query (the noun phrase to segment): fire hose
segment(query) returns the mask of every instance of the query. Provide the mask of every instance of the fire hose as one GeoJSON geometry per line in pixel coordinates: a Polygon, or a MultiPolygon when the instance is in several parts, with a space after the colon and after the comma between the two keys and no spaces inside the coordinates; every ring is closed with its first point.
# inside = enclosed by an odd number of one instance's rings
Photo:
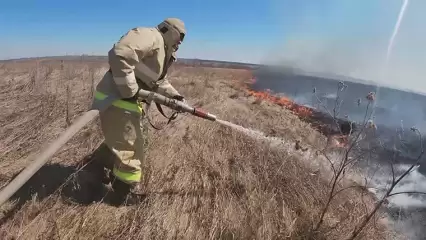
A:
{"type": "MultiPolygon", "coordinates": [[[[91,109],[81,116],[56,139],[43,148],[40,154],[36,155],[30,155],[25,162],[33,160],[31,161],[33,162],[24,169],[6,186],[0,190],[0,207],[7,201],[31,178],[54,154],[78,132],[85,126],[98,116],[100,110],[96,109],[91,109]]],[[[216,121],[216,116],[197,108],[193,107],[181,102],[150,91],[140,90],[138,94],[140,98],[149,100],[147,102],[153,101],[157,103],[168,107],[177,111],[189,113],[195,116],[212,121],[216,121]]]]}

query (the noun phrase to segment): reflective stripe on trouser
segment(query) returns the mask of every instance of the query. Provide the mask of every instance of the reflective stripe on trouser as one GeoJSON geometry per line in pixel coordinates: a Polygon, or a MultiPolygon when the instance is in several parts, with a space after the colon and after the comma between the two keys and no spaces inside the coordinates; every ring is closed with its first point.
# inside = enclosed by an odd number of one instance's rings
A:
{"type": "Polygon", "coordinates": [[[140,113],[131,112],[126,109],[120,108],[114,105],[104,111],[100,112],[100,119],[102,131],[104,135],[106,144],[115,155],[113,174],[120,180],[126,183],[134,183],[142,181],[142,165],[144,161],[144,153],[147,140],[147,124],[145,123],[146,119],[140,113]]]}
{"type": "Polygon", "coordinates": [[[142,171],[130,172],[124,172],[114,167],[113,169],[113,173],[117,178],[126,183],[136,183],[141,181],[143,176],[142,173],[142,171]]]}
{"type": "MultiPolygon", "coordinates": [[[[115,100],[112,104],[112,105],[117,107],[123,109],[134,112],[141,113],[142,113],[142,106],[136,103],[134,103],[122,100],[115,100]]],[[[109,96],[96,90],[94,98],[98,100],[103,100],[107,98],[109,96]]]]}

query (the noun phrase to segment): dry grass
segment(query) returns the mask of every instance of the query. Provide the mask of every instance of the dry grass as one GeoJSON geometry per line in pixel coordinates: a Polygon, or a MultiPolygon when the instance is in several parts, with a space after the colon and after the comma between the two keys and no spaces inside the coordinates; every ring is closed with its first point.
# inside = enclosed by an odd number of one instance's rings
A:
{"type": "MultiPolygon", "coordinates": [[[[4,208],[0,231],[0,239],[122,239],[308,239],[310,231],[317,220],[327,193],[327,173],[313,174],[314,170],[306,159],[316,162],[315,149],[322,147],[325,138],[286,110],[267,102],[256,103],[242,91],[241,83],[251,76],[246,70],[180,67],[172,72],[171,77],[178,90],[194,105],[201,107],[225,119],[244,126],[260,130],[271,136],[282,137],[289,143],[299,140],[311,150],[305,153],[290,147],[278,148],[265,141],[259,141],[218,124],[188,116],[180,116],[177,121],[160,131],[151,130],[146,164],[148,196],[143,203],[136,206],[114,207],[104,202],[84,203],[70,200],[67,193],[86,194],[78,189],[80,183],[71,175],[75,170],[74,166],[99,145],[102,139],[97,122],[92,123],[70,141],[20,192],[21,199],[4,208]],[[59,187],[65,182],[72,187],[66,191],[59,187]]],[[[25,166],[24,157],[58,135],[67,125],[67,113],[70,121],[87,109],[90,102],[93,76],[99,80],[105,69],[100,69],[101,65],[90,65],[86,63],[64,63],[64,71],[56,64],[38,63],[4,63],[0,69],[0,94],[1,104],[0,123],[4,133],[0,137],[0,165],[2,171],[0,180],[4,183],[25,166]]],[[[372,199],[367,196],[360,197],[362,192],[351,189],[338,196],[326,218],[323,230],[315,235],[313,239],[342,239],[349,234],[355,224],[361,220],[366,208],[372,207],[372,199]]],[[[379,224],[370,224],[362,239],[388,239],[385,228],[379,224]]]]}

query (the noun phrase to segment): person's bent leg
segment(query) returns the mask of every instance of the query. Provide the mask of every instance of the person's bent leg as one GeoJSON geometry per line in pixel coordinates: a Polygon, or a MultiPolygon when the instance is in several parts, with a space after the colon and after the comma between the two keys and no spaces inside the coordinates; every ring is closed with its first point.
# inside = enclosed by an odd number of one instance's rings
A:
{"type": "Polygon", "coordinates": [[[112,183],[115,194],[119,201],[124,201],[129,192],[138,187],[143,178],[143,174],[141,164],[141,160],[143,160],[144,151],[143,146],[144,141],[140,122],[141,114],[135,113],[112,106],[100,114],[101,124],[102,129],[105,138],[105,142],[112,152],[116,156],[112,171],[112,173],[115,178],[112,183]]]}

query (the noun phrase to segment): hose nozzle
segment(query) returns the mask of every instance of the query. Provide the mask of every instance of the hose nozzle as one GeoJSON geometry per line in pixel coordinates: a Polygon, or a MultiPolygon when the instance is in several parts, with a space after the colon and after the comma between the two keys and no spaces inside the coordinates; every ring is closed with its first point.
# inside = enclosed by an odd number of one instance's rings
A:
{"type": "Polygon", "coordinates": [[[157,103],[164,105],[178,111],[186,112],[198,117],[213,121],[216,121],[216,116],[197,108],[188,105],[182,102],[178,101],[174,99],[168,98],[160,94],[141,89],[140,91],[139,89],[139,96],[144,99],[148,99],[152,100],[157,103]]]}
{"type": "Polygon", "coordinates": [[[210,113],[206,112],[203,111],[203,110],[196,108],[194,108],[194,110],[193,115],[194,115],[201,118],[207,119],[212,121],[216,121],[216,116],[210,113]]]}

